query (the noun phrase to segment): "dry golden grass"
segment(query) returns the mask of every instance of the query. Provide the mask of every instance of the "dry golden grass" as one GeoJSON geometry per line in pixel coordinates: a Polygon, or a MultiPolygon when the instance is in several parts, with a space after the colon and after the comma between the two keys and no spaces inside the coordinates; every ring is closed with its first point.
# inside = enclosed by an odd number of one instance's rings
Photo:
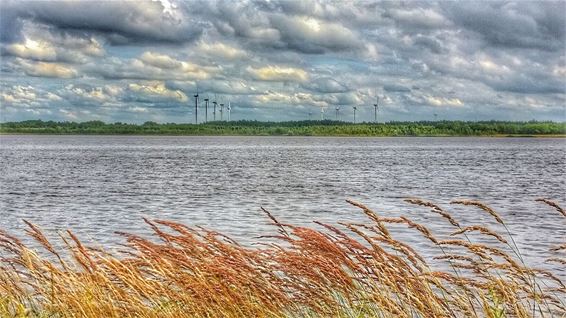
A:
{"type": "MultiPolygon", "coordinates": [[[[566,317],[566,287],[556,273],[526,266],[509,232],[502,234],[481,225],[462,226],[451,214],[436,204],[418,199],[407,199],[408,203],[427,208],[442,217],[453,229],[447,233],[437,233],[405,217],[383,217],[362,204],[352,201],[347,201],[362,210],[370,219],[366,224],[342,223],[335,225],[319,223],[312,228],[282,224],[268,212],[264,211],[280,233],[266,240],[260,248],[245,247],[217,232],[161,220],[145,220],[155,234],[150,237],[118,232],[127,242],[122,251],[111,254],[99,249],[86,246],[70,231],[61,236],[66,248],[58,251],[38,228],[29,223],[27,232],[44,250],[33,249],[8,233],[0,230],[0,316],[5,317],[530,317],[535,316],[566,317]],[[402,226],[410,229],[438,251],[437,255],[421,255],[415,248],[397,239],[395,230],[402,226]],[[467,235],[472,232],[492,242],[488,244],[476,242],[467,235]]],[[[489,214],[504,227],[504,220],[490,207],[478,201],[453,201],[489,214]]],[[[549,247],[553,255],[549,262],[564,264],[566,251],[564,241],[549,247]]],[[[557,203],[546,199],[541,201],[564,213],[557,203]]]]}

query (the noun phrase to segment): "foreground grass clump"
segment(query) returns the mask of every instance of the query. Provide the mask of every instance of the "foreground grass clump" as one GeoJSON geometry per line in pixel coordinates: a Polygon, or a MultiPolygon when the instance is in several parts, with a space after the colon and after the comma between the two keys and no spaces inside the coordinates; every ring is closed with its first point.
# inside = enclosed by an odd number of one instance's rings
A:
{"type": "MultiPolygon", "coordinates": [[[[0,317],[528,317],[535,316],[562,317],[566,315],[566,289],[558,274],[545,270],[527,267],[502,218],[487,205],[474,201],[452,201],[492,216],[501,233],[481,225],[463,225],[439,205],[417,199],[407,199],[408,203],[423,207],[438,215],[438,222],[446,222],[454,229],[448,233],[435,233],[405,217],[383,217],[358,202],[348,201],[366,214],[370,221],[364,224],[342,223],[335,225],[317,223],[316,229],[279,223],[269,212],[265,211],[278,230],[278,234],[264,239],[260,247],[245,247],[217,232],[162,220],[146,221],[154,232],[153,237],[144,238],[133,234],[119,233],[128,241],[121,253],[112,254],[83,245],[70,231],[61,236],[67,248],[62,251],[56,249],[36,226],[28,223],[28,234],[41,244],[45,251],[31,248],[10,234],[0,231],[0,317]],[[438,251],[437,256],[422,255],[413,247],[396,239],[396,229],[409,228],[438,251]]],[[[549,247],[557,255],[547,261],[565,264],[566,244],[549,247]]],[[[564,210],[553,201],[539,199],[564,215],[564,210]]]]}

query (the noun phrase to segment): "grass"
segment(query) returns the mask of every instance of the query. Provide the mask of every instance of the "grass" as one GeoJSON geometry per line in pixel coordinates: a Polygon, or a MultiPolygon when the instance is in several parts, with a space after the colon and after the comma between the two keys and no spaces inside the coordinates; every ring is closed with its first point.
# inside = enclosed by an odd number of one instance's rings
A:
{"type": "MultiPolygon", "coordinates": [[[[478,201],[452,201],[456,205],[463,205],[473,213],[486,213],[496,222],[493,229],[479,224],[461,224],[445,209],[433,203],[417,199],[407,199],[407,203],[434,213],[436,222],[446,222],[447,233],[434,233],[428,228],[405,217],[383,217],[360,203],[347,201],[367,215],[369,222],[328,224],[318,223],[312,227],[301,227],[281,223],[268,211],[264,210],[276,229],[273,236],[260,238],[257,247],[245,247],[218,232],[162,220],[144,220],[154,233],[150,238],[127,233],[118,233],[127,243],[118,251],[113,253],[84,245],[70,230],[60,236],[66,247],[58,251],[37,227],[30,223],[26,232],[42,248],[34,248],[4,231],[0,231],[0,316],[5,317],[534,317],[564,317],[566,313],[566,287],[556,273],[526,265],[504,221],[495,210],[478,201]],[[416,247],[395,238],[401,228],[408,228],[437,250],[436,255],[421,255],[416,247]]],[[[549,247],[554,256],[546,261],[566,265],[566,243],[549,247]]],[[[541,207],[546,205],[551,213],[566,213],[556,202],[540,198],[541,207]]]]}

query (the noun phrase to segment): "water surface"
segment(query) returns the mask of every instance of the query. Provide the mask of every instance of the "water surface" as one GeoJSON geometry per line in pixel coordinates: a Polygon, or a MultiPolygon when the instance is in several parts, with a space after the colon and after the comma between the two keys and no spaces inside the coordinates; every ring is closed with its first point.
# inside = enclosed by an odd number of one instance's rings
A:
{"type": "MultiPolygon", "coordinates": [[[[58,231],[71,228],[84,239],[112,245],[119,242],[113,232],[117,230],[138,233],[149,233],[141,217],[177,220],[190,225],[202,225],[228,234],[241,241],[250,242],[255,236],[275,232],[259,209],[262,205],[284,222],[309,225],[313,219],[333,223],[340,221],[367,221],[362,213],[344,201],[347,197],[362,202],[385,216],[407,215],[439,232],[451,230],[450,226],[436,215],[404,203],[404,197],[419,197],[434,201],[448,208],[461,223],[472,222],[496,227],[490,216],[477,210],[449,205],[451,199],[479,199],[493,206],[508,222],[527,258],[539,265],[548,254],[547,245],[566,242],[566,220],[556,212],[532,200],[546,196],[565,204],[566,140],[545,138],[384,138],[242,137],[160,137],[138,136],[30,136],[0,135],[0,228],[16,232],[24,227],[21,220],[26,219],[39,225],[53,236],[58,231]]],[[[411,229],[398,234],[425,251],[430,247],[411,229]]]]}

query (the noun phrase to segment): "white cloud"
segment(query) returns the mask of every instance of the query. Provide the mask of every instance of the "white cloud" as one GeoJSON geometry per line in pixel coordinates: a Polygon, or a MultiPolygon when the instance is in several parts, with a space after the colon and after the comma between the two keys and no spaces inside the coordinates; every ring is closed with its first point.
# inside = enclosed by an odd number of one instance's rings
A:
{"type": "Polygon", "coordinates": [[[84,85],[80,86],[72,84],[66,86],[64,91],[60,93],[66,95],[73,100],[79,100],[83,103],[93,103],[101,104],[112,101],[115,101],[120,94],[122,93],[123,89],[118,86],[114,85],[108,85],[101,87],[93,87],[84,85]]]}
{"type": "Polygon", "coordinates": [[[449,20],[440,13],[430,8],[413,8],[409,9],[393,9],[388,12],[388,16],[389,16],[398,22],[403,24],[421,28],[439,28],[445,26],[449,24],[449,20]]]}
{"type": "Polygon", "coordinates": [[[358,34],[339,23],[320,20],[309,16],[296,16],[274,15],[270,18],[272,25],[276,27],[281,34],[281,40],[285,42],[289,48],[295,49],[307,53],[322,53],[326,51],[355,51],[365,47],[358,34]]]}
{"type": "Polygon", "coordinates": [[[39,89],[36,88],[30,85],[13,85],[4,87],[0,91],[0,104],[2,108],[0,112],[5,111],[24,110],[29,113],[34,113],[40,115],[44,115],[49,113],[45,107],[54,102],[59,102],[63,100],[63,98],[57,94],[39,89]]]}
{"type": "Polygon", "coordinates": [[[24,21],[22,29],[23,37],[20,41],[11,43],[5,46],[4,50],[9,55],[15,56],[20,58],[40,61],[53,62],[86,63],[90,58],[104,56],[106,52],[102,44],[93,36],[79,35],[75,33],[71,34],[63,31],[58,31],[51,27],[41,24],[28,21],[24,21]]]}
{"type": "Polygon", "coordinates": [[[146,107],[134,106],[128,108],[129,111],[137,113],[148,113],[149,111],[146,107]]]}
{"type": "Polygon", "coordinates": [[[87,64],[88,71],[105,78],[120,79],[153,80],[203,80],[208,79],[222,70],[221,66],[203,66],[179,60],[169,55],[149,51],[141,54],[139,58],[135,58],[126,60],[117,58],[109,58],[99,64],[87,64]]]}
{"type": "Polygon", "coordinates": [[[241,59],[247,56],[247,54],[244,50],[219,42],[212,43],[208,43],[203,41],[197,46],[197,50],[204,54],[208,56],[214,56],[223,58],[227,60],[234,60],[241,59]]]}
{"type": "Polygon", "coordinates": [[[14,104],[18,103],[19,104],[32,102],[36,101],[38,95],[35,89],[31,86],[17,85],[10,87],[7,91],[0,93],[0,99],[4,102],[10,104],[14,104]]]}
{"type": "Polygon", "coordinates": [[[503,75],[507,75],[512,73],[510,69],[510,68],[503,64],[499,63],[496,62],[487,56],[483,55],[478,58],[478,62],[479,66],[484,72],[489,74],[503,76],[503,75]]]}
{"type": "Polygon", "coordinates": [[[463,106],[463,102],[458,98],[434,97],[436,96],[425,96],[424,98],[427,103],[432,106],[463,106]]]}
{"type": "Polygon", "coordinates": [[[274,103],[281,104],[297,106],[305,106],[328,107],[328,102],[321,100],[315,95],[307,93],[301,93],[287,94],[276,92],[270,91],[265,94],[259,95],[254,97],[254,100],[261,105],[262,104],[270,104],[274,103]]]}
{"type": "Polygon", "coordinates": [[[562,78],[562,79],[566,78],[566,67],[564,66],[557,66],[559,65],[552,67],[552,74],[556,77],[562,78]]]}
{"type": "Polygon", "coordinates": [[[266,67],[254,68],[250,66],[245,70],[256,79],[266,81],[282,81],[303,82],[308,80],[309,76],[307,72],[302,69],[298,68],[290,67],[285,67],[274,65],[264,66],[266,67]]]}
{"type": "Polygon", "coordinates": [[[148,98],[160,100],[169,100],[181,102],[186,102],[188,99],[186,95],[182,91],[178,90],[172,90],[167,88],[163,82],[159,81],[151,81],[153,82],[139,83],[133,83],[128,85],[128,89],[135,94],[142,98],[148,98]]]}
{"type": "Polygon", "coordinates": [[[31,76],[42,77],[65,78],[73,78],[78,76],[77,70],[71,66],[65,65],[61,63],[41,62],[30,62],[19,60],[19,65],[27,75],[31,76]]]}
{"type": "Polygon", "coordinates": [[[144,62],[145,64],[153,66],[164,69],[171,69],[178,68],[182,67],[182,63],[179,61],[167,55],[151,52],[145,52],[140,56],[140,60],[144,62]]]}
{"type": "Polygon", "coordinates": [[[6,51],[11,54],[20,58],[40,60],[47,61],[55,61],[57,54],[55,49],[50,43],[43,41],[35,41],[30,39],[26,39],[23,43],[17,43],[6,46],[6,51]]]}

